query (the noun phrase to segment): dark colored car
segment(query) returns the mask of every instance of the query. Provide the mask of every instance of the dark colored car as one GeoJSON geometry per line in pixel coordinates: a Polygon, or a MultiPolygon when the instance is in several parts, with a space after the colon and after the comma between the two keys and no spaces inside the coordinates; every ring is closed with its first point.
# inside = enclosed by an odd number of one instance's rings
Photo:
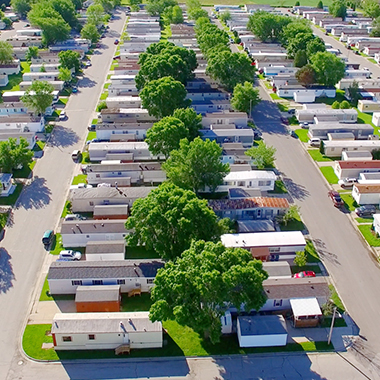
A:
{"type": "Polygon", "coordinates": [[[355,213],[359,216],[371,216],[376,213],[376,207],[373,205],[363,205],[365,206],[361,206],[355,209],[355,213]]]}
{"type": "Polygon", "coordinates": [[[96,124],[92,124],[87,127],[88,131],[96,131],[96,124]]]}
{"type": "Polygon", "coordinates": [[[298,138],[298,136],[295,132],[294,130],[289,130],[289,135],[294,138],[298,138]]]}
{"type": "Polygon", "coordinates": [[[329,191],[328,194],[329,197],[332,201],[335,207],[340,207],[344,205],[344,203],[340,196],[340,194],[336,191],[329,191]]]}
{"type": "Polygon", "coordinates": [[[119,44],[119,40],[117,39],[115,39],[114,44],[117,45],[119,44]]]}
{"type": "Polygon", "coordinates": [[[289,114],[294,115],[295,115],[296,111],[295,109],[289,109],[288,112],[289,114]]]}
{"type": "Polygon", "coordinates": [[[288,125],[289,124],[289,120],[287,118],[283,117],[281,117],[281,122],[284,124],[288,125]]]}

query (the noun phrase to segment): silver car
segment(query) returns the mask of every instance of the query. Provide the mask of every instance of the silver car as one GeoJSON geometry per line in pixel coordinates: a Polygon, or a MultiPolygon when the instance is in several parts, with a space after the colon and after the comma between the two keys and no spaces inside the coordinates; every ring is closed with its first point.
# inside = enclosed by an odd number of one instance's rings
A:
{"type": "Polygon", "coordinates": [[[82,256],[81,252],[77,251],[69,250],[64,250],[62,251],[61,251],[59,256],[59,260],[70,261],[78,261],[80,260],[82,256]]]}

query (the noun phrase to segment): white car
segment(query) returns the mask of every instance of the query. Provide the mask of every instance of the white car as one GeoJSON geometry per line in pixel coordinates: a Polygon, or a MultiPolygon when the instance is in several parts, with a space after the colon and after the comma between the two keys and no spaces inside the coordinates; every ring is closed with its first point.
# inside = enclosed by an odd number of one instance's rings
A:
{"type": "Polygon", "coordinates": [[[66,110],[62,110],[60,114],[59,115],[59,120],[64,121],[62,120],[66,120],[67,116],[66,112],[64,111],[66,110]]]}
{"type": "Polygon", "coordinates": [[[345,178],[340,180],[339,179],[338,184],[343,188],[348,187],[352,187],[357,181],[357,179],[355,178],[345,178]]]}
{"type": "Polygon", "coordinates": [[[71,185],[70,187],[70,191],[71,189],[86,188],[91,188],[94,186],[84,183],[80,183],[76,185],[71,185]]]}
{"type": "Polygon", "coordinates": [[[64,250],[60,252],[59,259],[60,260],[74,261],[78,261],[80,260],[82,256],[81,252],[77,251],[69,250],[64,250]]]}

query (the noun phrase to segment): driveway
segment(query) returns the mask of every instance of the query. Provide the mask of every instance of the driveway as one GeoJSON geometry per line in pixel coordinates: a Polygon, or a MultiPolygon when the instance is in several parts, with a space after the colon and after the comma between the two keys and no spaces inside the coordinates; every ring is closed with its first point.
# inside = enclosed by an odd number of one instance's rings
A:
{"type": "Polygon", "coordinates": [[[72,150],[82,148],[87,132],[87,126],[95,114],[94,110],[103,87],[104,81],[112,60],[116,47],[113,43],[115,36],[120,36],[125,20],[125,12],[117,11],[115,19],[110,24],[110,29],[106,38],[102,39],[102,45],[91,58],[92,67],[86,69],[84,79],[79,82],[79,92],[71,96],[66,107],[68,121],[58,123],[42,158],[35,165],[33,182],[24,189],[14,210],[12,226],[6,228],[5,239],[1,242],[0,255],[0,324],[2,328],[0,342],[0,379],[15,379],[13,371],[9,372],[12,360],[18,361],[20,357],[17,348],[22,335],[23,323],[31,307],[32,294],[41,290],[35,288],[42,264],[47,254],[41,243],[42,234],[47,229],[55,228],[67,196],[74,170],[78,170],[78,165],[74,164],[71,158],[72,150]]]}

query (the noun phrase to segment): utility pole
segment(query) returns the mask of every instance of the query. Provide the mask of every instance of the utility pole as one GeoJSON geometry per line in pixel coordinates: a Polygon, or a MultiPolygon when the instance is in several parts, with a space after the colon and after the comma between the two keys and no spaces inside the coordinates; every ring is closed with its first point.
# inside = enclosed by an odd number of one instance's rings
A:
{"type": "Polygon", "coordinates": [[[332,322],[330,328],[328,339],[328,345],[330,345],[333,329],[335,320],[336,312],[337,308],[335,306],[334,309],[333,315],[332,319],[332,322]]]}

